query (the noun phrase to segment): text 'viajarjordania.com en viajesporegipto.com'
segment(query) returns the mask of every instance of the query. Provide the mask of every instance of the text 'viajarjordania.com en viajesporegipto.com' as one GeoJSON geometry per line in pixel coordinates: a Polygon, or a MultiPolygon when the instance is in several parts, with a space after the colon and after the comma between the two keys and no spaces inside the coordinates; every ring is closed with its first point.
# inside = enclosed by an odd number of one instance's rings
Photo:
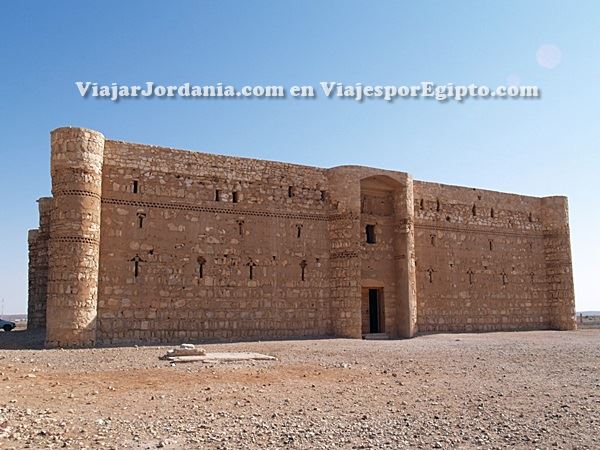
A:
{"type": "Polygon", "coordinates": [[[423,98],[443,102],[451,100],[458,102],[471,98],[496,99],[535,99],[541,97],[541,91],[538,86],[500,85],[494,88],[478,84],[460,85],[451,83],[439,84],[427,81],[412,85],[373,85],[360,83],[346,84],[339,82],[324,81],[314,85],[293,85],[288,87],[281,85],[246,85],[239,87],[222,83],[203,85],[188,83],[173,85],[158,84],[150,81],[134,85],[127,85],[115,83],[105,84],[88,81],[76,81],[75,85],[81,97],[103,99],[117,102],[121,100],[141,98],[182,98],[205,99],[264,98],[280,99],[291,98],[314,98],[318,97],[352,99],[359,102],[366,100],[375,99],[391,102],[401,99],[414,99],[423,98]]]}

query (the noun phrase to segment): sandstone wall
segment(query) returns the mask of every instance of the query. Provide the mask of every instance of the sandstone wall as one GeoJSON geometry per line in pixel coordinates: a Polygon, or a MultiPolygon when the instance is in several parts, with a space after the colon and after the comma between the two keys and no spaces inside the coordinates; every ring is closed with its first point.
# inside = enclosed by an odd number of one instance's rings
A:
{"type": "Polygon", "coordinates": [[[515,330],[547,328],[574,329],[574,304],[567,203],[564,197],[537,198],[415,181],[406,173],[356,166],[325,169],[105,140],[100,133],[78,128],[63,128],[52,131],[52,198],[40,201],[40,229],[30,231],[30,327],[47,327],[47,346],[78,346],[140,342],[161,343],[188,340],[255,339],[328,336],[359,338],[370,332],[368,291],[376,288],[381,301],[381,330],[391,337],[412,337],[418,332],[515,330]],[[367,226],[375,236],[374,242],[366,242],[367,226]]]}
{"type": "Polygon", "coordinates": [[[564,329],[571,328],[571,319],[563,316],[560,327],[555,322],[555,311],[560,303],[570,311],[574,304],[572,285],[564,281],[570,276],[570,258],[565,256],[569,241],[564,207],[559,208],[559,245],[548,237],[548,214],[553,215],[554,205],[548,205],[544,199],[432,183],[414,182],[418,296],[418,327],[420,332],[445,331],[478,331],[540,329],[554,327],[564,329]],[[564,283],[556,288],[556,301],[552,305],[548,272],[549,257],[568,267],[558,269],[557,277],[564,283]]]}
{"type": "Polygon", "coordinates": [[[100,284],[98,310],[98,340],[112,343],[137,341],[164,342],[186,339],[250,339],[331,335],[329,284],[328,201],[327,182],[323,169],[189,152],[110,141],[106,142],[104,158],[100,284]]]}

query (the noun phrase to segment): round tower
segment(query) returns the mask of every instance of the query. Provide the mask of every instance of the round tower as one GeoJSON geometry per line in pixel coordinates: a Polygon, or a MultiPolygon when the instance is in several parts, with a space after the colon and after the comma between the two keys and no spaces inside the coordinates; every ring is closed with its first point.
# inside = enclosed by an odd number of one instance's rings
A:
{"type": "Polygon", "coordinates": [[[566,197],[558,196],[542,197],[542,219],[544,226],[544,251],[546,263],[547,289],[548,300],[550,309],[550,325],[553,329],[564,330],[573,330],[577,328],[576,319],[570,236],[568,208],[568,201],[566,197]]]}
{"type": "Polygon", "coordinates": [[[46,327],[46,347],[74,347],[94,345],[96,340],[96,321],[97,307],[102,174],[104,143],[104,135],[92,130],[68,127],[55,129],[51,134],[51,167],[53,206],[50,224],[50,237],[48,251],[48,281],[46,327]]]}

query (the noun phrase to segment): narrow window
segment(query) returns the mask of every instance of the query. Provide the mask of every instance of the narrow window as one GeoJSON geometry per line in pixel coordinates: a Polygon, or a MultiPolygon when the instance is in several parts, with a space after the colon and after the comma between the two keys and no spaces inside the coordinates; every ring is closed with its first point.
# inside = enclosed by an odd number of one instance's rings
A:
{"type": "Polygon", "coordinates": [[[147,215],[143,213],[139,213],[137,214],[138,218],[138,224],[139,228],[143,228],[143,223],[146,216],[147,215]]]}
{"type": "Polygon", "coordinates": [[[297,227],[297,238],[301,238],[302,225],[300,224],[299,224],[295,227],[297,227]]]}
{"type": "Polygon", "coordinates": [[[301,270],[301,281],[305,281],[305,270],[307,266],[307,262],[306,260],[302,260],[300,264],[301,270]]]}
{"type": "Polygon", "coordinates": [[[199,278],[203,278],[204,268],[205,263],[206,265],[206,260],[204,257],[200,256],[197,258],[198,268],[197,266],[198,274],[199,278]]]}
{"type": "Polygon", "coordinates": [[[244,232],[244,221],[238,221],[238,232],[240,236],[243,236],[244,232]]]}
{"type": "Polygon", "coordinates": [[[134,270],[134,276],[136,279],[139,275],[139,271],[140,267],[139,263],[144,261],[139,257],[139,254],[135,254],[137,255],[129,261],[134,262],[133,266],[134,270]]]}
{"type": "Polygon", "coordinates": [[[430,234],[431,244],[433,246],[437,245],[436,244],[436,236],[432,234],[431,236],[430,234]]]}
{"type": "Polygon", "coordinates": [[[490,214],[491,218],[495,218],[495,212],[494,208],[491,208],[490,214]]]}
{"type": "Polygon", "coordinates": [[[440,199],[436,199],[436,211],[439,212],[441,211],[441,204],[439,200],[440,199]]]}
{"type": "Polygon", "coordinates": [[[370,225],[366,225],[366,242],[369,244],[375,244],[376,242],[375,225],[369,224],[370,225]]]}
{"type": "Polygon", "coordinates": [[[508,281],[508,277],[506,273],[504,272],[501,273],[502,277],[502,283],[503,285],[507,285],[508,281]]]}
{"type": "Polygon", "coordinates": [[[493,251],[493,240],[489,240],[489,250],[492,251],[493,251]]]}
{"type": "Polygon", "coordinates": [[[238,193],[237,191],[233,191],[232,194],[232,201],[233,203],[237,203],[238,201],[238,193]]]}
{"type": "Polygon", "coordinates": [[[477,214],[477,209],[475,205],[473,205],[472,210],[472,215],[475,217],[477,214]]]}
{"type": "Polygon", "coordinates": [[[293,186],[288,186],[288,196],[289,198],[293,197],[293,186]]]}
{"type": "Polygon", "coordinates": [[[325,201],[327,197],[327,192],[324,190],[319,191],[321,192],[321,201],[325,201]]]}
{"type": "Polygon", "coordinates": [[[472,285],[473,283],[474,272],[471,270],[470,269],[467,273],[469,278],[469,284],[472,285]]]}
{"type": "Polygon", "coordinates": [[[254,273],[254,269],[253,269],[256,264],[251,258],[248,258],[248,262],[245,264],[248,266],[249,270],[249,280],[253,280],[254,273]]]}
{"type": "Polygon", "coordinates": [[[427,272],[428,276],[429,283],[432,283],[433,281],[433,276],[434,270],[432,268],[428,268],[426,272],[427,272]]]}
{"type": "Polygon", "coordinates": [[[133,180],[132,188],[132,192],[135,194],[139,193],[138,192],[138,180],[133,180]]]}
{"type": "Polygon", "coordinates": [[[531,212],[530,212],[528,216],[528,218],[529,222],[533,222],[533,216],[531,212]]]}
{"type": "Polygon", "coordinates": [[[217,201],[217,202],[221,200],[221,194],[220,190],[216,189],[215,192],[215,201],[217,201]]]}
{"type": "Polygon", "coordinates": [[[421,199],[420,202],[420,210],[423,210],[424,208],[424,199],[421,199]]]}

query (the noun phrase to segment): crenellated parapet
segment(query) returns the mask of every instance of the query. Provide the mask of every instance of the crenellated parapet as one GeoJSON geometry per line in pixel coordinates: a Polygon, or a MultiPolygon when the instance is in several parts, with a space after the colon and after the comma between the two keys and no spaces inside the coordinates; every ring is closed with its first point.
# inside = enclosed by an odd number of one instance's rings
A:
{"type": "Polygon", "coordinates": [[[95,345],[96,335],[101,202],[104,137],[101,133],[81,128],[58,128],[51,133],[51,167],[53,202],[48,253],[48,282],[46,332],[46,346],[51,347],[73,347],[95,345]]]}

